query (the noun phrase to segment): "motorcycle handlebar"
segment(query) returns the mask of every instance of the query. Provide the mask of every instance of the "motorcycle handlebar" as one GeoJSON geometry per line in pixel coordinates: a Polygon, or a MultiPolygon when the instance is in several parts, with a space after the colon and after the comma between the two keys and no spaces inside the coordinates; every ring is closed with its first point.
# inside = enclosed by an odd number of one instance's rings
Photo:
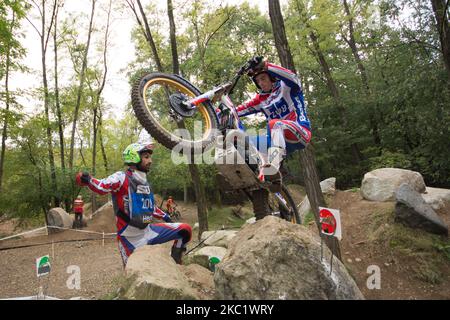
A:
{"type": "Polygon", "coordinates": [[[246,72],[250,70],[251,66],[249,61],[247,61],[239,70],[231,82],[232,84],[227,93],[231,95],[235,87],[241,76],[243,76],[246,72]]]}

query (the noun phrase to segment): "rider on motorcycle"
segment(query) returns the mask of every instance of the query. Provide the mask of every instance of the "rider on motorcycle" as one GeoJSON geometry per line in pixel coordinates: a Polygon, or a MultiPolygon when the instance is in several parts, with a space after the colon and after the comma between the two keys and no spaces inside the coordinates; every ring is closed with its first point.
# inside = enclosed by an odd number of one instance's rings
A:
{"type": "Polygon", "coordinates": [[[147,173],[152,162],[151,157],[154,145],[151,141],[144,143],[135,143],[128,146],[123,153],[124,163],[129,166],[125,172],[119,171],[104,179],[99,180],[91,176],[86,172],[79,172],[76,177],[77,184],[81,186],[88,186],[92,191],[101,195],[112,193],[113,208],[116,216],[117,234],[119,250],[125,266],[128,258],[136,248],[146,245],[161,244],[175,239],[171,252],[171,256],[177,264],[182,264],[182,255],[186,248],[187,243],[191,240],[192,232],[190,225],[183,223],[173,223],[169,215],[158,208],[154,202],[154,197],[147,179],[147,173]],[[166,223],[152,223],[153,217],[166,221],[166,223]]]}
{"type": "Polygon", "coordinates": [[[282,161],[287,154],[305,148],[311,139],[311,128],[306,109],[301,84],[296,74],[291,71],[263,60],[263,57],[255,57],[248,61],[250,67],[247,73],[252,79],[260,92],[251,100],[237,107],[238,116],[242,117],[261,112],[265,115],[268,121],[268,134],[264,137],[257,137],[256,146],[261,152],[260,146],[266,144],[268,148],[267,151],[268,158],[263,160],[262,167],[264,175],[271,175],[278,171],[282,161]]]}

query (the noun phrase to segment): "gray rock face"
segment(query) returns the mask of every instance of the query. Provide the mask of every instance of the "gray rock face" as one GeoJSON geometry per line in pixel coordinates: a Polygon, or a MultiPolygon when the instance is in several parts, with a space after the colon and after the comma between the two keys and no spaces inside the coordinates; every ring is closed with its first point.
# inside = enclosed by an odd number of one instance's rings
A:
{"type": "Polygon", "coordinates": [[[201,236],[201,240],[203,240],[207,239],[204,243],[205,245],[210,246],[215,246],[227,248],[229,243],[233,238],[236,235],[237,231],[229,230],[218,230],[216,231],[207,231],[203,232],[201,236]]]}
{"type": "Polygon", "coordinates": [[[321,190],[323,194],[328,194],[333,195],[336,191],[336,186],[335,188],[336,182],[336,178],[332,177],[333,178],[329,178],[322,181],[320,183],[321,190]]]}
{"type": "Polygon", "coordinates": [[[396,193],[396,199],[397,201],[395,209],[395,221],[412,228],[419,228],[432,233],[448,235],[448,227],[425,201],[419,193],[414,190],[407,184],[402,184],[396,193]]]}
{"type": "Polygon", "coordinates": [[[421,196],[424,198],[425,202],[429,204],[434,210],[438,210],[444,207],[446,203],[450,205],[450,191],[449,189],[445,189],[437,188],[427,187],[425,193],[421,196]]]}
{"type": "Polygon", "coordinates": [[[212,257],[216,257],[220,259],[220,261],[222,261],[227,251],[228,250],[222,247],[211,246],[207,246],[202,248],[193,254],[193,262],[206,268],[210,267],[209,266],[209,258],[212,257]]]}
{"type": "Polygon", "coordinates": [[[307,229],[300,225],[296,225],[272,216],[268,216],[252,224],[244,227],[231,242],[226,256],[216,267],[214,278],[216,289],[216,298],[221,299],[249,299],[253,300],[270,299],[363,299],[361,292],[343,265],[338,259],[334,258],[332,272],[330,276],[330,260],[331,254],[328,248],[324,245],[324,256],[321,262],[320,238],[316,237],[307,229]]]}
{"type": "MultiPolygon", "coordinates": [[[[48,225],[63,228],[71,228],[73,223],[73,218],[63,209],[59,207],[55,208],[53,208],[49,210],[48,215],[48,225]]],[[[54,233],[61,231],[62,230],[51,228],[49,228],[49,232],[54,233]]]]}
{"type": "Polygon", "coordinates": [[[187,266],[177,265],[170,256],[170,244],[165,244],[161,245],[149,245],[138,248],[129,258],[125,270],[130,283],[122,291],[121,298],[128,299],[151,300],[176,300],[211,299],[214,294],[214,288],[212,274],[209,270],[198,265],[192,264],[187,266]]]}
{"type": "Polygon", "coordinates": [[[406,183],[412,187],[412,189],[420,193],[424,193],[426,187],[423,178],[420,173],[408,170],[393,168],[384,168],[382,169],[378,169],[365,174],[361,187],[361,194],[366,200],[383,202],[386,201],[395,201],[395,192],[401,184],[406,183]]]}

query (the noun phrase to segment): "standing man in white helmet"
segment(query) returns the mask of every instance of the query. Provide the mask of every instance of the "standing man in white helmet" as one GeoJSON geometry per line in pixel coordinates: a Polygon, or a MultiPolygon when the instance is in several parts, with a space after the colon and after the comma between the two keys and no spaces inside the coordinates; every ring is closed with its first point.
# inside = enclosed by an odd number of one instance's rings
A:
{"type": "Polygon", "coordinates": [[[169,215],[157,207],[154,201],[154,196],[146,176],[152,163],[153,144],[151,141],[146,143],[133,143],[126,148],[123,153],[124,162],[129,168],[125,171],[119,171],[104,179],[99,180],[91,176],[86,172],[79,172],[76,177],[77,185],[86,186],[93,191],[101,195],[112,193],[113,206],[116,217],[117,231],[117,236],[119,243],[119,249],[125,266],[128,258],[136,248],[146,245],[159,244],[174,240],[170,254],[177,264],[182,264],[182,256],[186,249],[187,243],[191,240],[192,232],[190,225],[183,223],[172,223],[169,215]],[[153,218],[162,219],[166,223],[153,223],[153,218]]]}

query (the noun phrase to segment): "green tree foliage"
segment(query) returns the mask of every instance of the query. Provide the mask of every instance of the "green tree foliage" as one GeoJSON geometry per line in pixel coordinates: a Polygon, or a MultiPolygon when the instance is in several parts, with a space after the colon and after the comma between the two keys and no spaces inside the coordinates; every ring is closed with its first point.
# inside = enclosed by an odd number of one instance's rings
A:
{"type": "Polygon", "coordinates": [[[438,40],[430,4],[424,1],[380,1],[378,7],[365,1],[349,1],[355,25],[355,37],[364,66],[367,71],[371,95],[364,89],[359,72],[351,51],[343,36],[348,30],[347,20],[342,1],[320,0],[315,1],[291,0],[289,4],[287,27],[294,56],[303,80],[313,126],[314,137],[313,142],[317,148],[316,155],[322,177],[336,176],[341,187],[357,186],[367,170],[388,166],[405,168],[421,172],[429,185],[450,186],[450,165],[447,159],[450,142],[448,138],[449,108],[449,93],[447,88],[445,70],[439,56],[438,40]],[[338,115],[325,82],[308,35],[312,31],[318,35],[320,47],[325,53],[340,91],[349,116],[352,135],[345,135],[338,115]],[[351,154],[343,151],[354,141],[363,147],[364,161],[359,165],[353,165],[351,154]],[[370,118],[371,113],[380,130],[381,145],[375,145],[370,118]],[[378,26],[373,20],[374,9],[380,9],[381,19],[378,26]],[[306,13],[303,17],[299,12],[298,7],[306,8],[306,13]]]}
{"type": "MultiPolygon", "coordinates": [[[[347,0],[350,14],[346,12],[343,0],[288,0],[283,8],[287,36],[296,67],[302,81],[313,131],[313,144],[321,178],[336,176],[339,187],[358,187],[364,174],[369,170],[384,167],[398,167],[421,172],[429,186],[450,187],[450,93],[431,1],[395,0],[366,1],[362,0],[347,0]],[[311,34],[317,36],[317,44],[329,66],[348,119],[348,127],[344,130],[340,111],[327,84],[311,34]],[[351,144],[357,144],[362,152],[362,161],[356,162],[350,150],[351,144]],[[353,23],[353,36],[360,65],[350,45],[350,19],[353,23]],[[365,85],[361,72],[361,64],[368,80],[365,85]],[[379,22],[374,14],[379,10],[379,22]]],[[[10,128],[5,165],[4,188],[9,191],[0,195],[0,213],[22,216],[38,215],[47,209],[53,197],[72,199],[79,192],[89,196],[87,189],[80,190],[73,182],[75,171],[92,168],[92,105],[102,72],[100,63],[91,54],[82,92],[76,138],[73,170],[62,170],[57,166],[57,191],[52,190],[46,143],[46,123],[40,105],[27,114],[17,106],[11,109],[10,128]]],[[[269,16],[251,4],[228,5],[198,0],[190,1],[173,0],[177,32],[178,51],[182,75],[204,91],[232,77],[234,72],[252,55],[261,55],[278,64],[269,16]]],[[[89,11],[81,15],[69,15],[58,24],[60,51],[67,63],[60,77],[71,80],[60,87],[61,109],[67,148],[76,100],[85,41],[89,19],[89,11]]],[[[96,177],[103,177],[124,168],[120,154],[128,144],[136,141],[141,128],[130,108],[118,119],[102,96],[99,102],[103,115],[101,127],[102,140],[98,142],[96,177]],[[105,166],[99,143],[104,146],[104,153],[108,161],[108,171],[105,166]]],[[[181,198],[186,188],[193,195],[188,166],[173,164],[170,151],[159,145],[154,152],[152,169],[149,177],[156,192],[181,198]]],[[[15,67],[19,68],[23,49],[20,45],[20,23],[11,34],[8,28],[12,7],[20,18],[24,16],[22,1],[0,1],[0,79],[4,74],[6,60],[5,51],[6,43],[12,43],[15,67]]],[[[142,1],[165,72],[172,72],[172,61],[167,14],[149,1],[142,1]]],[[[147,43],[137,25],[130,36],[136,47],[136,58],[125,71],[131,84],[142,71],[156,71],[156,65],[147,43]]],[[[218,191],[214,166],[203,164],[199,167],[210,201],[215,201],[218,191]]],[[[239,84],[233,97],[236,104],[246,100],[257,91],[252,82],[244,79],[239,84]]],[[[293,154],[287,162],[296,182],[301,182],[298,154],[293,154]]],[[[50,91],[52,133],[58,131],[54,105],[54,92],[50,91]]],[[[102,24],[99,19],[92,35],[103,38],[102,24]]],[[[248,121],[250,127],[265,128],[265,123],[248,121]]],[[[32,98],[41,102],[42,91],[32,98]]],[[[55,147],[55,159],[61,157],[55,147]]],[[[54,145],[59,143],[55,134],[54,145]]]]}

